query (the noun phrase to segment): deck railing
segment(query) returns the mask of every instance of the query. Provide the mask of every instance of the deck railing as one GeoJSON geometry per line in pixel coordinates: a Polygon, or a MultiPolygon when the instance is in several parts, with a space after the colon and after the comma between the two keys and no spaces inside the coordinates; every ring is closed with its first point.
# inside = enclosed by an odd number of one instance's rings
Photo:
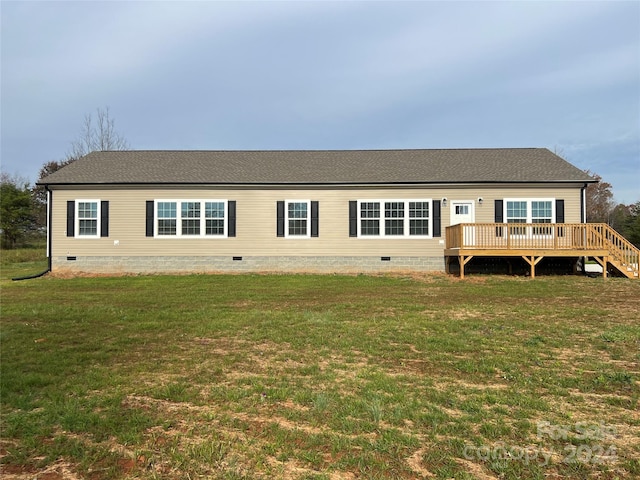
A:
{"type": "Polygon", "coordinates": [[[458,249],[463,256],[485,255],[508,255],[512,252],[517,255],[533,255],[538,256],[553,255],[553,251],[563,251],[563,257],[573,250],[579,256],[594,256],[603,265],[609,262],[630,278],[639,278],[640,250],[606,224],[596,223],[577,224],[555,223],[526,224],[522,223],[498,223],[476,224],[465,223],[446,227],[446,249],[458,249]]]}
{"type": "Polygon", "coordinates": [[[485,224],[460,224],[452,226],[446,228],[446,248],[511,250],[516,249],[567,250],[605,250],[609,248],[613,238],[612,231],[616,237],[621,237],[605,224],[587,224],[545,223],[535,224],[513,223],[489,223],[485,224]]]}

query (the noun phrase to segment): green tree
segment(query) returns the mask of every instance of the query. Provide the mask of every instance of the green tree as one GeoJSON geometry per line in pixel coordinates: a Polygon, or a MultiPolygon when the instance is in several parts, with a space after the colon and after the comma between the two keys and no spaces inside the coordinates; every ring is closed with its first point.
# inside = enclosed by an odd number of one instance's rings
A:
{"type": "Polygon", "coordinates": [[[33,203],[28,181],[2,173],[0,180],[0,227],[2,230],[2,243],[4,248],[15,248],[20,240],[24,239],[30,232],[34,230],[35,223],[33,203]]]}
{"type": "Polygon", "coordinates": [[[620,203],[613,208],[610,215],[609,225],[617,231],[623,233],[627,219],[631,214],[630,210],[631,206],[620,203]]]}
{"type": "Polygon", "coordinates": [[[624,236],[628,240],[635,245],[640,248],[640,200],[634,204],[627,205],[623,204],[618,204],[611,212],[609,225],[624,236]]]}
{"type": "Polygon", "coordinates": [[[626,220],[623,229],[623,233],[626,238],[637,247],[640,248],[640,200],[634,204],[629,206],[629,215],[626,220]]]}

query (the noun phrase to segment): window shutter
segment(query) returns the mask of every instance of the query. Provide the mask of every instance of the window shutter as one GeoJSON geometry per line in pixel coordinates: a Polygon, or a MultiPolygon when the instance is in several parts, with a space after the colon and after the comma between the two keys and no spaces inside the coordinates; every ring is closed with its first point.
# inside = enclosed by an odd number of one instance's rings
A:
{"type": "Polygon", "coordinates": [[[319,237],[319,201],[311,201],[311,237],[319,237]]]}
{"type": "Polygon", "coordinates": [[[357,201],[349,201],[349,237],[357,237],[357,201]]]}
{"type": "Polygon", "coordinates": [[[284,201],[277,201],[277,237],[285,237],[285,208],[284,201]]]}
{"type": "Polygon", "coordinates": [[[146,237],[154,237],[154,200],[150,200],[146,202],[146,237]]]}
{"type": "Polygon", "coordinates": [[[502,223],[504,222],[503,211],[503,200],[501,199],[496,199],[495,202],[495,213],[494,211],[495,219],[494,217],[495,223],[502,223]]]}
{"type": "Polygon", "coordinates": [[[67,201],[67,237],[75,237],[75,201],[67,201]]]}
{"type": "Polygon", "coordinates": [[[433,200],[433,237],[441,237],[441,200],[433,200]]]}
{"type": "MultiPolygon", "coordinates": [[[[564,203],[564,199],[556,199],[556,223],[565,223],[564,203]]],[[[557,237],[564,237],[565,235],[564,231],[564,227],[557,227],[557,237]]]]}
{"type": "Polygon", "coordinates": [[[564,223],[565,221],[564,204],[564,200],[562,199],[556,199],[556,223],[564,223]]]}
{"type": "Polygon", "coordinates": [[[100,206],[101,214],[101,220],[100,237],[109,237],[109,201],[101,201],[101,208],[100,206]]]}
{"type": "Polygon", "coordinates": [[[236,237],[236,201],[228,201],[227,204],[228,211],[227,214],[227,237],[236,237]]]}
{"type": "MultiPolygon", "coordinates": [[[[504,223],[503,200],[501,199],[495,199],[494,215],[494,219],[495,223],[504,223]]],[[[496,227],[496,237],[502,237],[503,235],[502,227],[496,227]]]]}

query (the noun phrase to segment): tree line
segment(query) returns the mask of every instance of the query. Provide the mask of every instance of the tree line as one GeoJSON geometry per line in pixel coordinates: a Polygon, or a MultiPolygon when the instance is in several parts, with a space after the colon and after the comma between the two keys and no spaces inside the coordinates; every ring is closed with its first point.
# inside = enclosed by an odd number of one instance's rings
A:
{"type": "Polygon", "coordinates": [[[606,223],[616,230],[637,247],[640,248],[640,200],[632,204],[626,205],[621,203],[617,204],[614,201],[612,189],[612,185],[604,180],[601,176],[588,170],[584,171],[598,181],[597,183],[589,184],[586,190],[586,221],[589,223],[606,223]]]}
{"type": "MultiPolygon", "coordinates": [[[[2,232],[2,248],[15,248],[34,238],[45,234],[46,224],[46,208],[47,196],[43,186],[31,186],[27,179],[2,173],[0,180],[0,228],[2,232]]],[[[640,200],[630,205],[614,203],[611,184],[603,180],[601,176],[587,170],[586,173],[594,177],[599,183],[589,184],[586,190],[586,221],[592,223],[607,223],[640,249],[640,200]]],[[[93,151],[127,150],[130,148],[127,140],[115,128],[115,123],[107,107],[103,109],[98,108],[95,117],[91,114],[86,114],[78,138],[71,142],[70,151],[63,160],[46,162],[39,171],[39,180],[49,175],[93,151]]]]}

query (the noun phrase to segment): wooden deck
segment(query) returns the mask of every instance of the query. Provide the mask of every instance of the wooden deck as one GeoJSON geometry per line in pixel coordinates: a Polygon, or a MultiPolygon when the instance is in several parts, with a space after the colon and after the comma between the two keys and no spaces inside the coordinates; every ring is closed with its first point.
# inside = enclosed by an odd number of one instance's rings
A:
{"type": "Polygon", "coordinates": [[[446,241],[445,256],[447,272],[452,259],[457,258],[460,266],[460,276],[464,279],[464,266],[475,256],[494,257],[521,257],[531,266],[531,278],[535,278],[535,267],[545,257],[592,257],[603,267],[603,277],[607,275],[608,266],[611,266],[629,278],[638,278],[639,250],[606,224],[540,224],[488,223],[486,224],[462,224],[446,227],[446,241]]]}

